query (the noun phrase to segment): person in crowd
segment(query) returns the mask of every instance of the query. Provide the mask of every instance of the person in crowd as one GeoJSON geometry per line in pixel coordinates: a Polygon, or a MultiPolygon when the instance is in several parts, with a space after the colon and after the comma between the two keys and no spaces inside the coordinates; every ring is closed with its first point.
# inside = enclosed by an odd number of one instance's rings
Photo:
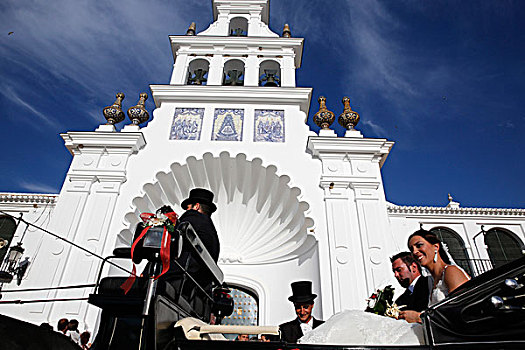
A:
{"type": "Polygon", "coordinates": [[[85,350],[90,348],[91,347],[89,342],[91,333],[87,331],[84,331],[84,332],[80,334],[80,343],[81,349],[85,350]]]}
{"type": "MultiPolygon", "coordinates": [[[[460,267],[451,264],[451,261],[441,242],[436,235],[426,230],[420,229],[409,236],[408,243],[409,249],[422,266],[428,269],[433,278],[433,287],[430,299],[431,305],[446,298],[448,294],[470,279],[470,278],[460,267]]],[[[410,323],[418,322],[421,323],[420,312],[409,310],[400,312],[399,318],[404,319],[410,323]]]]}
{"type": "Polygon", "coordinates": [[[63,318],[59,320],[57,324],[57,331],[62,333],[62,334],[66,335],[68,329],[68,325],[69,321],[67,318],[63,318]]]}
{"type": "Polygon", "coordinates": [[[46,329],[52,331],[53,331],[53,328],[49,323],[45,322],[43,323],[42,323],[38,326],[41,328],[46,329]]]}
{"type": "Polygon", "coordinates": [[[398,307],[404,306],[402,310],[412,310],[420,312],[424,310],[428,307],[429,299],[433,282],[431,277],[421,275],[421,267],[418,262],[410,252],[401,252],[390,258],[392,266],[392,270],[396,279],[403,288],[406,288],[405,292],[395,301],[398,307]]]}
{"type": "Polygon", "coordinates": [[[236,337],[235,341],[250,341],[250,336],[247,334],[240,334],[236,337]]]}
{"type": "Polygon", "coordinates": [[[71,319],[68,324],[67,328],[67,332],[65,334],[71,338],[75,343],[80,344],[80,334],[78,328],[79,322],[75,319],[71,319]]]}
{"type": "Polygon", "coordinates": [[[271,336],[263,334],[261,334],[260,337],[259,341],[260,340],[262,342],[270,342],[271,340],[271,336]]]}
{"type": "Polygon", "coordinates": [[[292,294],[294,294],[287,299],[293,303],[297,318],[291,321],[284,323],[279,326],[281,333],[282,340],[291,343],[296,343],[298,339],[302,337],[305,333],[317,327],[323,323],[323,321],[315,319],[312,315],[312,311],[314,306],[314,301],[317,295],[312,293],[312,281],[300,281],[291,283],[292,294]]]}

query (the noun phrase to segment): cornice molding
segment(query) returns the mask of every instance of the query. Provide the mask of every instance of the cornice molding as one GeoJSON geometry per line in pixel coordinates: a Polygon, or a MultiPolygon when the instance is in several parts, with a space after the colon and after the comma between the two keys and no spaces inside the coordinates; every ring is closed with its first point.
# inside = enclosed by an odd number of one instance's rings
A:
{"type": "MultiPolygon", "coordinates": [[[[216,47],[220,46],[222,51],[227,51],[234,48],[239,54],[247,54],[250,52],[238,52],[239,48],[257,48],[270,49],[272,52],[276,50],[283,51],[282,49],[291,48],[295,54],[294,60],[295,64],[295,68],[300,68],[301,64],[304,39],[302,38],[263,37],[259,37],[249,36],[245,37],[225,36],[181,36],[169,35],[174,60],[176,60],[177,54],[181,46],[187,46],[193,49],[204,48],[210,48],[209,54],[219,54],[216,47]]],[[[264,50],[258,54],[265,54],[264,50]]]]}
{"type": "Polygon", "coordinates": [[[309,110],[312,88],[282,87],[262,87],[232,86],[207,86],[185,85],[149,85],[157,108],[159,108],[163,102],[197,102],[202,103],[217,102],[225,104],[230,103],[248,103],[259,104],[282,105],[291,105],[298,104],[301,110],[307,115],[309,110]]]}
{"type": "Polygon", "coordinates": [[[59,194],[50,194],[28,193],[12,193],[8,192],[6,193],[0,193],[0,203],[22,203],[35,204],[42,203],[47,204],[47,203],[51,204],[55,204],[58,198],[59,194]]]}
{"type": "Polygon", "coordinates": [[[389,214],[402,214],[425,215],[431,214],[432,215],[440,214],[447,215],[477,215],[514,216],[525,216],[525,209],[515,208],[478,208],[474,207],[456,208],[443,207],[421,206],[400,206],[388,203],[387,210],[389,214]]]}
{"type": "Polygon", "coordinates": [[[308,139],[308,148],[312,153],[314,157],[322,158],[326,156],[335,156],[343,158],[349,155],[371,155],[380,157],[380,165],[383,165],[394,143],[395,142],[384,139],[361,138],[341,137],[310,136],[308,139]]]}
{"type": "Polygon", "coordinates": [[[94,132],[71,132],[60,134],[64,141],[67,149],[68,149],[72,155],[74,152],[87,147],[103,147],[109,151],[113,148],[118,152],[118,149],[127,148],[134,152],[136,152],[144,147],[146,144],[145,138],[141,132],[94,132]]]}

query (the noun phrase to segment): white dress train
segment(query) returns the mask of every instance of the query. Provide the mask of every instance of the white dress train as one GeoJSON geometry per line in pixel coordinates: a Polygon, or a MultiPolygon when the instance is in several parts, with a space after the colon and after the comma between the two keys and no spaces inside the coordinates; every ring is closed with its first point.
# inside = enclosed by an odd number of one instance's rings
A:
{"type": "Polygon", "coordinates": [[[299,343],[306,344],[356,345],[420,345],[425,344],[424,336],[421,324],[415,323],[410,324],[403,320],[399,320],[366,312],[359,310],[345,310],[334,315],[322,325],[307,333],[299,339],[299,343]]]}

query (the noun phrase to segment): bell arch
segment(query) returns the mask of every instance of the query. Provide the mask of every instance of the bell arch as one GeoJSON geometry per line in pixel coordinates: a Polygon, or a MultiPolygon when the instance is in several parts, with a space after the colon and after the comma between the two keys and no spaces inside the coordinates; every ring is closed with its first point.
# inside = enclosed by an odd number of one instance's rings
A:
{"type": "Polygon", "coordinates": [[[192,60],[189,64],[186,81],[186,85],[207,85],[207,80],[209,72],[209,68],[210,64],[208,60],[203,58],[199,58],[192,60]]]}
{"type": "Polygon", "coordinates": [[[308,233],[308,228],[313,226],[313,221],[306,213],[310,206],[300,199],[301,193],[300,189],[289,185],[290,178],[285,175],[277,175],[277,169],[274,165],[262,166],[262,159],[247,160],[243,153],[233,157],[227,152],[222,152],[217,158],[210,153],[205,153],[202,158],[188,157],[185,164],[173,163],[168,172],[160,172],[156,174],[154,182],[145,184],[142,189],[142,194],[132,200],[132,210],[124,216],[129,226],[118,234],[118,244],[127,245],[131,243],[133,229],[138,222],[140,213],[145,212],[153,212],[162,205],[170,204],[177,213],[183,213],[180,203],[188,196],[190,189],[197,187],[209,188],[215,195],[215,202],[218,208],[212,217],[218,232],[221,244],[220,264],[266,264],[286,261],[302,256],[313,248],[317,242],[313,235],[308,233]]]}
{"type": "Polygon", "coordinates": [[[281,86],[281,67],[278,61],[271,60],[265,60],[260,63],[259,68],[259,86],[277,87],[281,86]]]}
{"type": "Polygon", "coordinates": [[[230,19],[229,26],[229,36],[247,36],[248,34],[248,21],[246,18],[242,17],[235,17],[230,19]]]}
{"type": "Polygon", "coordinates": [[[231,59],[225,62],[224,67],[223,81],[222,85],[239,86],[244,86],[245,68],[245,64],[243,60],[239,59],[231,59]]]}

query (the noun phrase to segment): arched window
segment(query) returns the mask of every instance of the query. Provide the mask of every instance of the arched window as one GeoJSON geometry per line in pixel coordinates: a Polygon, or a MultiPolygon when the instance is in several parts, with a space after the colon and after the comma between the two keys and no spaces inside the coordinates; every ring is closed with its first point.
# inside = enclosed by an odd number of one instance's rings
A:
{"type": "Polygon", "coordinates": [[[268,61],[264,61],[260,64],[259,73],[259,86],[265,86],[269,87],[271,86],[276,87],[281,86],[281,71],[279,63],[275,61],[271,60],[266,60],[268,61]]]}
{"type": "Polygon", "coordinates": [[[240,86],[244,85],[244,61],[233,59],[226,62],[224,66],[224,72],[223,85],[236,86],[240,86]]]}
{"type": "Polygon", "coordinates": [[[225,325],[258,325],[258,296],[253,292],[241,286],[230,286],[231,292],[234,302],[234,310],[232,315],[225,317],[221,324],[225,325]]]}
{"type": "Polygon", "coordinates": [[[230,20],[229,31],[229,35],[232,36],[247,36],[248,32],[248,21],[246,18],[242,17],[235,17],[230,20]]]}
{"type": "Polygon", "coordinates": [[[0,216],[0,264],[1,266],[12,242],[15,232],[17,228],[17,223],[13,218],[6,216],[0,216]]]}
{"type": "Polygon", "coordinates": [[[206,85],[208,76],[209,68],[209,62],[204,59],[196,59],[191,61],[189,66],[187,82],[187,85],[206,85]]]}
{"type": "Polygon", "coordinates": [[[440,227],[429,230],[433,233],[446,245],[449,254],[456,263],[458,265],[464,269],[470,276],[474,276],[470,263],[469,257],[463,241],[461,237],[457,233],[452,230],[448,228],[440,227]]]}
{"type": "Polygon", "coordinates": [[[492,228],[485,235],[484,241],[488,249],[488,253],[494,267],[500,266],[508,262],[519,258],[523,256],[522,250],[523,248],[523,244],[517,236],[510,231],[500,228],[492,228]]]}

